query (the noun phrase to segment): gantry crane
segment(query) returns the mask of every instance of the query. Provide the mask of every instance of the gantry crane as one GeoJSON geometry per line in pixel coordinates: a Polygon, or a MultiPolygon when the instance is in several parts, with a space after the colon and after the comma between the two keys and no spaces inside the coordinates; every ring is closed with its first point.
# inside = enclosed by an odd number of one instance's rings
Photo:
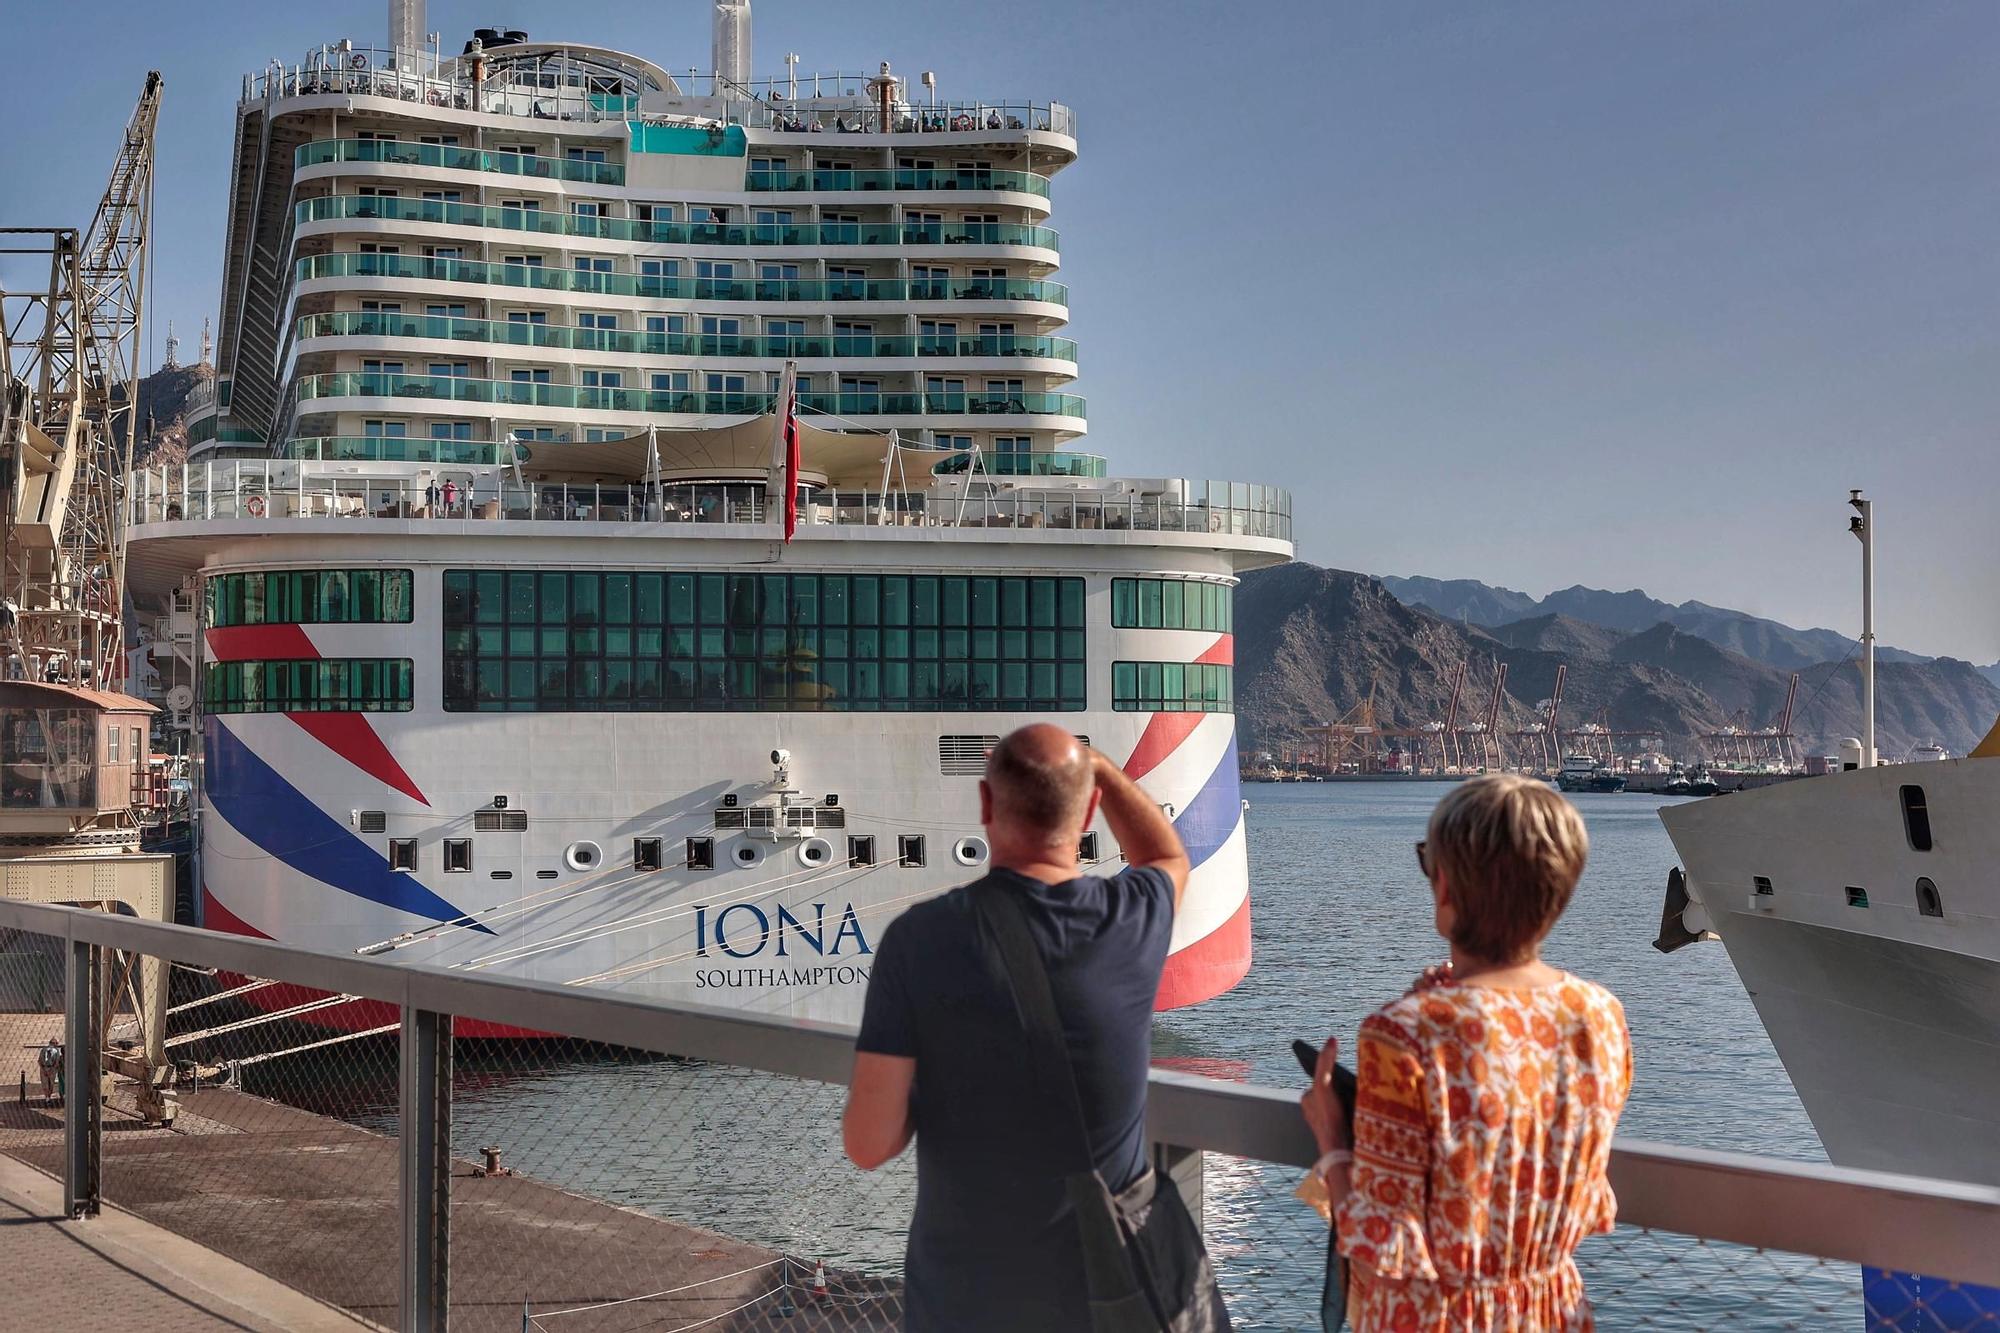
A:
{"type": "Polygon", "coordinates": [[[122,485],[135,445],[160,74],[152,71],[125,130],[111,176],[88,228],[0,228],[0,253],[22,267],[45,263],[47,279],[20,291],[0,290],[0,598],[0,674],[101,690],[113,688],[123,675],[122,607],[124,574],[122,485]]]}

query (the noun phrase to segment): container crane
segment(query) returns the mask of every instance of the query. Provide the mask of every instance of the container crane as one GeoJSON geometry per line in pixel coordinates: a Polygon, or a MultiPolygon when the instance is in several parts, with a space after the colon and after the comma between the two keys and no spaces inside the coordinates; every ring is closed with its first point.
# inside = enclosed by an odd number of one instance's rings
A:
{"type": "Polygon", "coordinates": [[[122,678],[123,524],[121,488],[134,451],[154,177],[155,138],[162,83],[159,71],[151,71],[126,127],[110,177],[87,230],[59,227],[0,229],[0,253],[25,268],[41,260],[48,277],[30,289],[0,292],[0,598],[0,676],[108,690],[122,678]]]}

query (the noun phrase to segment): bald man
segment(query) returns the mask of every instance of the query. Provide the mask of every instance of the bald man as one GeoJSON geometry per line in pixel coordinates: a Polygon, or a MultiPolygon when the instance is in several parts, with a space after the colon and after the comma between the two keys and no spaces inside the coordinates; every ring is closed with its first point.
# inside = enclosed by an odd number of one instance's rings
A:
{"type": "Polygon", "coordinates": [[[1022,1024],[998,955],[981,936],[971,905],[974,894],[1009,893],[1020,903],[1049,972],[1097,1168],[1114,1193],[1137,1181],[1147,1165],[1143,1122],[1153,1006],[1190,862],[1168,819],[1118,767],[1058,726],[1037,723],[1007,735],[990,755],[979,796],[993,869],[982,879],[911,908],[887,928],[875,956],[843,1123],[845,1152],[862,1169],[877,1168],[917,1140],[918,1196],[905,1259],[905,1329],[910,1333],[1052,1333],[1089,1328],[1079,1242],[1058,1165],[1057,1147],[1072,1130],[1032,1076],[1022,1024]],[[1128,865],[1108,879],[1078,871],[1079,839],[1100,810],[1128,865]]]}

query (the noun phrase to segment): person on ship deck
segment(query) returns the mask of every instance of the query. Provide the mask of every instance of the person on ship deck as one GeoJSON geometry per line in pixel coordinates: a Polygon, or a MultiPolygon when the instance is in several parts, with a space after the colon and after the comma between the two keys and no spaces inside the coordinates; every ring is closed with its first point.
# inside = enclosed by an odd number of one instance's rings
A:
{"type": "Polygon", "coordinates": [[[1612,1230],[1616,1204],[1606,1173],[1612,1135],[1632,1080],[1630,1041],[1621,1005],[1607,990],[1543,963],[1538,950],[1573,895],[1587,856],[1587,837],[1576,808],[1544,784],[1507,774],[1468,781],[1439,803],[1416,853],[1433,895],[1436,929],[1451,945],[1450,961],[1429,970],[1407,994],[1366,1018],[1359,1031],[1352,1135],[1333,1083],[1338,1041],[1327,1041],[1302,1108],[1324,1154],[1298,1192],[1335,1225],[1334,1243],[1351,1264],[1346,1310],[1358,1333],[1478,1330],[1589,1330],[1594,1320],[1572,1255],[1583,1237],[1612,1230]]]}

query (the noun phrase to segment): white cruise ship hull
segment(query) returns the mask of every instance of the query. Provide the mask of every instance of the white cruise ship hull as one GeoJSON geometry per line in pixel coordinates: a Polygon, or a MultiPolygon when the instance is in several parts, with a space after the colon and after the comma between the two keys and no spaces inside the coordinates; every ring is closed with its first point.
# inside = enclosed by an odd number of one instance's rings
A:
{"type": "Polygon", "coordinates": [[[1668,807],[1660,812],[1688,876],[1687,927],[1719,934],[1831,1160],[1841,1165],[2000,1185],[2000,877],[2000,760],[1974,759],[1917,765],[1883,766],[1668,807]],[[1905,812],[1905,787],[1918,788],[1930,848],[1905,812]]]}

